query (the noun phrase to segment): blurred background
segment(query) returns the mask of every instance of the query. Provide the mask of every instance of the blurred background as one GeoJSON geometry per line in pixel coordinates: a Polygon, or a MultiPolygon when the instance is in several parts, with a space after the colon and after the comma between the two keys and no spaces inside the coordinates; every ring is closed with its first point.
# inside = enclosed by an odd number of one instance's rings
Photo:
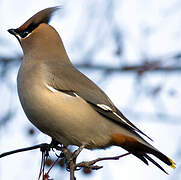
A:
{"type": "MultiPolygon", "coordinates": [[[[61,10],[56,13],[50,24],[54,26],[62,38],[65,46],[70,58],[77,68],[91,79],[105,91],[115,104],[131,122],[135,123],[138,127],[154,140],[152,144],[164,153],[175,160],[177,164],[177,169],[173,170],[160,163],[170,173],[169,177],[153,165],[147,166],[138,159],[131,155],[123,158],[118,161],[109,161],[97,163],[105,167],[101,170],[92,172],[85,169],[75,173],[78,180],[88,179],[95,180],[99,179],[150,180],[177,180],[181,179],[181,68],[181,1],[177,0],[152,0],[148,1],[142,0],[93,0],[89,1],[81,0],[38,0],[31,0],[27,1],[21,0],[0,0],[0,6],[0,111],[0,153],[45,142],[50,143],[50,138],[39,131],[28,121],[22,109],[17,95],[16,84],[17,73],[23,56],[21,48],[17,40],[6,31],[10,28],[16,28],[37,12],[45,8],[57,5],[62,5],[61,10]]],[[[41,159],[41,154],[39,150],[32,150],[34,151],[21,153],[0,159],[0,179],[4,180],[19,179],[24,179],[28,180],[37,179],[39,171],[41,159]]],[[[86,160],[90,160],[100,157],[120,155],[126,152],[122,149],[113,147],[106,150],[98,150],[92,151],[84,150],[79,157],[77,161],[86,160]]],[[[59,162],[50,173],[50,179],[69,179],[69,174],[65,169],[62,162],[59,162]]],[[[51,159],[47,163],[47,168],[55,158],[55,153],[51,153],[51,159]]]]}

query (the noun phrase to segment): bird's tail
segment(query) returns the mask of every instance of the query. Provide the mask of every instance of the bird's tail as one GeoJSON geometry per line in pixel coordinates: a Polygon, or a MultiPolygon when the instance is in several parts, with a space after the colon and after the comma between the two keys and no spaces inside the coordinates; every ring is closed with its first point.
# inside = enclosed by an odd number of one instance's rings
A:
{"type": "MultiPolygon", "coordinates": [[[[150,149],[148,153],[149,153],[155,156],[163,162],[169,166],[174,169],[176,168],[176,163],[171,159],[167,157],[167,156],[160,152],[154,149],[150,149]]],[[[167,174],[168,174],[160,165],[145,152],[143,153],[137,152],[132,153],[136,156],[146,164],[148,165],[148,161],[152,162],[152,163],[160,169],[167,174]]]]}
{"type": "Polygon", "coordinates": [[[113,134],[112,137],[112,141],[113,145],[121,146],[123,148],[130,152],[141,160],[146,164],[148,165],[148,161],[152,162],[155,165],[160,169],[167,174],[168,174],[156,161],[151,158],[148,154],[152,154],[153,155],[172,168],[176,168],[176,163],[165,155],[159,151],[151,145],[141,138],[138,139],[138,137],[132,137],[121,134],[113,134]]]}
{"type": "MultiPolygon", "coordinates": [[[[151,148],[150,151],[151,154],[155,156],[163,162],[169,166],[174,169],[176,168],[176,164],[173,160],[169,158],[165,155],[159,151],[151,148]]],[[[147,155],[149,154],[145,154],[145,158],[152,162],[152,163],[158,167],[166,173],[168,174],[162,167],[149,156],[147,155]]]]}

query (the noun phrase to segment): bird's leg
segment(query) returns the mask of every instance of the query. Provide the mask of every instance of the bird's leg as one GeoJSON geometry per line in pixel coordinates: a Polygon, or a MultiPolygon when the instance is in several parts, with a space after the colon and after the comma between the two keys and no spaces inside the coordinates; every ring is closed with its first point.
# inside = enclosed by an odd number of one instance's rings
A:
{"type": "Polygon", "coordinates": [[[57,141],[53,139],[52,138],[51,144],[50,142],[49,147],[53,150],[54,149],[62,151],[62,144],[57,141]],[[60,147],[59,145],[60,143],[60,147]]]}
{"type": "Polygon", "coordinates": [[[73,152],[72,157],[73,160],[76,160],[77,157],[80,153],[85,147],[85,145],[81,145],[83,146],[80,146],[77,150],[73,152]]]}
{"type": "Polygon", "coordinates": [[[52,140],[50,144],[51,147],[54,147],[58,145],[59,144],[61,144],[59,142],[53,139],[52,140]]]}
{"type": "Polygon", "coordinates": [[[63,147],[62,149],[62,153],[60,154],[61,158],[64,158],[65,159],[66,167],[67,165],[66,169],[69,171],[71,170],[71,164],[72,166],[72,167],[76,165],[76,160],[77,156],[78,156],[85,146],[83,145],[81,146],[77,149],[77,150],[72,153],[67,147],[63,147]]]}

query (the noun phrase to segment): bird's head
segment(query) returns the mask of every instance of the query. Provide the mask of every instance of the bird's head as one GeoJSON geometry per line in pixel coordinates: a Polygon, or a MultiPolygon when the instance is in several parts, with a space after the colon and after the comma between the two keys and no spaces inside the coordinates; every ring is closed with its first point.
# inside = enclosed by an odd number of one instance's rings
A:
{"type": "Polygon", "coordinates": [[[26,38],[31,35],[36,28],[41,24],[43,23],[48,24],[52,15],[59,7],[50,7],[52,8],[47,8],[37,13],[29,19],[22,25],[19,28],[15,29],[9,29],[8,32],[13,35],[21,42],[21,40],[26,38]]]}
{"type": "Polygon", "coordinates": [[[54,28],[48,24],[52,15],[59,7],[52,7],[43,10],[37,13],[29,19],[22,25],[19,27],[15,29],[9,29],[8,32],[16,37],[20,43],[22,47],[25,56],[31,49],[31,54],[33,54],[33,50],[40,53],[41,55],[41,51],[45,56],[47,50],[48,52],[50,47],[52,47],[52,51],[56,50],[59,45],[60,47],[61,42],[60,38],[58,34],[54,28]]]}

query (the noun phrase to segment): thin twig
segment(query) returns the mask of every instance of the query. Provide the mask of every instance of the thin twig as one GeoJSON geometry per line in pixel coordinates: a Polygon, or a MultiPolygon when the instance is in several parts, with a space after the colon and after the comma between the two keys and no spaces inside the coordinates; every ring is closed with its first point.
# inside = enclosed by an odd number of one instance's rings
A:
{"type": "Polygon", "coordinates": [[[26,151],[32,150],[44,147],[48,147],[50,145],[46,143],[41,143],[43,144],[40,144],[33,146],[25,148],[23,148],[11,151],[0,154],[0,158],[13,154],[26,151]]]}
{"type": "Polygon", "coordinates": [[[100,161],[107,160],[118,160],[123,157],[128,155],[132,153],[129,152],[127,153],[125,153],[125,154],[113,157],[110,157],[98,158],[94,160],[90,161],[84,161],[77,164],[76,163],[76,167],[85,167],[90,168],[94,170],[96,170],[102,168],[102,166],[91,166],[100,161]]]}
{"type": "Polygon", "coordinates": [[[40,168],[38,179],[39,180],[40,180],[40,179],[42,172],[43,165],[44,161],[43,163],[44,154],[42,150],[42,156],[41,160],[42,158],[40,168]]]}
{"type": "Polygon", "coordinates": [[[54,162],[49,169],[46,174],[49,174],[54,165],[57,163],[60,158],[59,156],[54,162]]]}

